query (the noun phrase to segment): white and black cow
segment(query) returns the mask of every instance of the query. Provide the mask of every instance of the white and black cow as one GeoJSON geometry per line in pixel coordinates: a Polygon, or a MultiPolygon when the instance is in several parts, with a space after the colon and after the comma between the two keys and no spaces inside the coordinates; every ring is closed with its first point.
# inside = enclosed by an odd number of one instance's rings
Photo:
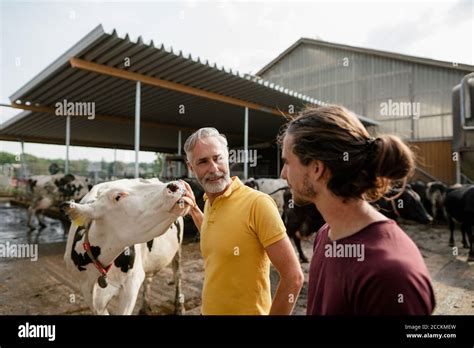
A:
{"type": "Polygon", "coordinates": [[[449,188],[444,203],[448,218],[450,230],[450,236],[449,245],[454,247],[454,223],[455,221],[461,224],[462,240],[463,246],[470,249],[468,258],[468,262],[474,261],[474,236],[472,231],[472,227],[474,224],[474,185],[464,185],[462,186],[449,188]],[[470,248],[467,241],[469,238],[470,248]]]}
{"type": "Polygon", "coordinates": [[[261,178],[259,179],[250,178],[246,180],[245,179],[244,184],[259,191],[263,192],[270,195],[273,198],[277,205],[280,215],[284,214],[283,213],[284,207],[284,191],[288,188],[288,184],[286,180],[282,179],[261,178]]]}
{"type": "Polygon", "coordinates": [[[168,265],[173,261],[176,290],[175,299],[176,313],[182,313],[184,309],[179,265],[180,259],[180,249],[183,233],[183,216],[187,214],[192,201],[188,197],[184,197],[185,189],[180,182],[165,184],[156,179],[145,180],[141,179],[126,179],[98,184],[79,203],[63,203],[63,209],[73,222],[69,234],[64,257],[67,266],[80,285],[83,296],[94,312],[98,314],[109,314],[108,306],[111,299],[117,297],[118,303],[115,314],[132,314],[140,288],[144,280],[144,300],[142,304],[142,311],[147,311],[149,290],[153,275],[168,265]]]}
{"type": "Polygon", "coordinates": [[[78,201],[87,194],[90,188],[89,182],[87,178],[70,174],[57,174],[53,175],[39,175],[33,176],[28,179],[28,186],[31,202],[27,212],[27,224],[30,229],[35,229],[32,220],[35,215],[41,228],[46,227],[43,215],[43,211],[53,206],[59,206],[62,202],[71,200],[78,201]]]}

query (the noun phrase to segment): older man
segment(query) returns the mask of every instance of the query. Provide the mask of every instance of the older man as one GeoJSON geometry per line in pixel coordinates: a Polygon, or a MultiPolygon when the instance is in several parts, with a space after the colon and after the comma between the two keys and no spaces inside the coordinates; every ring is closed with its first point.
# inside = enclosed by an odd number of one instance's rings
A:
{"type": "MultiPolygon", "coordinates": [[[[303,275],[297,258],[288,237],[274,201],[267,195],[247,187],[236,177],[230,177],[229,171],[227,139],[214,128],[202,128],[191,135],[184,144],[189,169],[193,172],[205,191],[205,201],[204,214],[196,205],[191,211],[191,215],[201,235],[201,250],[204,260],[205,276],[202,297],[202,315],[234,314],[291,314],[303,283],[303,275]],[[271,299],[269,274],[270,260],[280,274],[280,280],[273,301],[271,299]]],[[[187,186],[189,196],[195,200],[191,188],[187,186]]]]}

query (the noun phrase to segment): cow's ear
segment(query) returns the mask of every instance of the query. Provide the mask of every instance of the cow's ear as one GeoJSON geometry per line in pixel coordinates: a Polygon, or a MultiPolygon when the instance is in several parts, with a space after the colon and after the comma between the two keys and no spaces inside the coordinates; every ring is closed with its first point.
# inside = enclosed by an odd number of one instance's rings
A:
{"type": "Polygon", "coordinates": [[[93,215],[94,210],[90,204],[80,204],[72,202],[64,202],[61,206],[61,208],[69,217],[74,224],[81,226],[88,224],[94,217],[94,213],[93,215]]]}
{"type": "Polygon", "coordinates": [[[121,192],[114,192],[112,195],[112,197],[115,202],[119,202],[121,200],[125,197],[129,195],[129,193],[124,191],[119,191],[121,192]]]}

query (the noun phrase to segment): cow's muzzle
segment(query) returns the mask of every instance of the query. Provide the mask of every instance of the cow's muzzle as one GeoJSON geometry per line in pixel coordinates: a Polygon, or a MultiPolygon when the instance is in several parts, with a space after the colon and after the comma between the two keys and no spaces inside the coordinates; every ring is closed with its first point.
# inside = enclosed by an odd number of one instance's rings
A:
{"type": "Polygon", "coordinates": [[[170,183],[166,186],[171,192],[175,192],[178,191],[180,189],[179,185],[175,183],[170,183]]]}
{"type": "Polygon", "coordinates": [[[180,194],[180,198],[177,200],[176,204],[181,206],[188,205],[192,207],[194,204],[193,200],[190,197],[186,196],[187,191],[183,184],[179,182],[172,182],[167,185],[167,189],[168,189],[173,193],[177,192],[180,194]]]}

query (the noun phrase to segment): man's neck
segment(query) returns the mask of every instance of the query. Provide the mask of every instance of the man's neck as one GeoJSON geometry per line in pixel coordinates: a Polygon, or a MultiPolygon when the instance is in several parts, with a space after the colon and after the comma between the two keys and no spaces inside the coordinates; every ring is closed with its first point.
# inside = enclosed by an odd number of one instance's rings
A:
{"type": "Polygon", "coordinates": [[[314,203],[330,227],[329,238],[334,241],[353,235],[371,223],[377,221],[387,220],[387,218],[375,210],[369,203],[362,199],[350,199],[345,202],[328,191],[322,193],[315,199],[314,203]]]}

